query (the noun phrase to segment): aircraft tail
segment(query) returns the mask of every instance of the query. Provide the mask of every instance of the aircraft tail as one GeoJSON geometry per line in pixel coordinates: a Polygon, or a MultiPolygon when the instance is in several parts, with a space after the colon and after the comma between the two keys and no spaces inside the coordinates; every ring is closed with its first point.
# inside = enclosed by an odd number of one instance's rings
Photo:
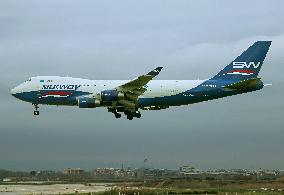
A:
{"type": "Polygon", "coordinates": [[[232,80],[239,81],[248,79],[257,78],[259,72],[271,44],[271,41],[257,41],[233,61],[228,65],[221,71],[210,80],[232,80]]]}

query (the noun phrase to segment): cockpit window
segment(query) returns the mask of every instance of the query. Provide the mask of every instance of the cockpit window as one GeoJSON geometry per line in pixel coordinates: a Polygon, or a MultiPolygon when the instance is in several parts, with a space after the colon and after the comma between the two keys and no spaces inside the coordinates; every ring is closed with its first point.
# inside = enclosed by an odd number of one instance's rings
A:
{"type": "Polygon", "coordinates": [[[30,77],[27,81],[26,79],[26,82],[30,82],[31,80],[31,79],[30,77]]]}

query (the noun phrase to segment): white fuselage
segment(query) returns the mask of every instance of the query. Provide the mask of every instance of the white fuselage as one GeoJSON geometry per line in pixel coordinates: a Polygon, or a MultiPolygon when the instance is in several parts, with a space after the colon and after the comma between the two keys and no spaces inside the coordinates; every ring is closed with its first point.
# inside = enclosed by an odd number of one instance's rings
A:
{"type": "MultiPolygon", "coordinates": [[[[83,92],[87,92],[91,94],[101,92],[101,91],[113,89],[130,81],[131,80],[94,80],[75,78],[70,77],[48,76],[39,76],[37,77],[33,77],[29,80],[21,84],[12,90],[12,93],[36,92],[42,90],[51,91],[72,90],[75,88],[67,88],[67,86],[75,86],[77,91],[83,92]]],[[[157,97],[170,96],[178,94],[196,87],[201,84],[205,80],[152,80],[145,86],[147,90],[140,98],[152,98],[157,97]]]]}

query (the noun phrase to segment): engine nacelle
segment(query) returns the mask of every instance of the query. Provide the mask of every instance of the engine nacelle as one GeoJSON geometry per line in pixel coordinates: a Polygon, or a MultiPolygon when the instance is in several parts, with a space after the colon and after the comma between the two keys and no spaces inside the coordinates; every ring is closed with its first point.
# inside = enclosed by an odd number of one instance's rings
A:
{"type": "Polygon", "coordinates": [[[81,97],[77,99],[79,108],[94,108],[100,106],[100,101],[94,98],[86,97],[81,97]]]}
{"type": "Polygon", "coordinates": [[[118,100],[124,99],[124,93],[116,91],[117,90],[104,90],[106,91],[102,91],[100,95],[100,99],[105,102],[117,101],[118,100]]]}

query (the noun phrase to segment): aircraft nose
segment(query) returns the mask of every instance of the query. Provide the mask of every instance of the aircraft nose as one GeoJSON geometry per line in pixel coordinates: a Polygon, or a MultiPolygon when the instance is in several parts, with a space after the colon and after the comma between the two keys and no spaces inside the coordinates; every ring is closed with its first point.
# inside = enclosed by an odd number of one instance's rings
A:
{"type": "Polygon", "coordinates": [[[20,93],[20,89],[18,85],[17,87],[16,87],[12,89],[11,90],[10,92],[12,96],[16,97],[16,94],[20,93]]]}
{"type": "Polygon", "coordinates": [[[13,89],[11,89],[10,93],[12,93],[10,94],[14,96],[16,94],[15,89],[14,87],[13,89]]]}
{"type": "Polygon", "coordinates": [[[15,88],[11,89],[10,93],[12,94],[10,95],[14,95],[15,93],[15,88]]]}

